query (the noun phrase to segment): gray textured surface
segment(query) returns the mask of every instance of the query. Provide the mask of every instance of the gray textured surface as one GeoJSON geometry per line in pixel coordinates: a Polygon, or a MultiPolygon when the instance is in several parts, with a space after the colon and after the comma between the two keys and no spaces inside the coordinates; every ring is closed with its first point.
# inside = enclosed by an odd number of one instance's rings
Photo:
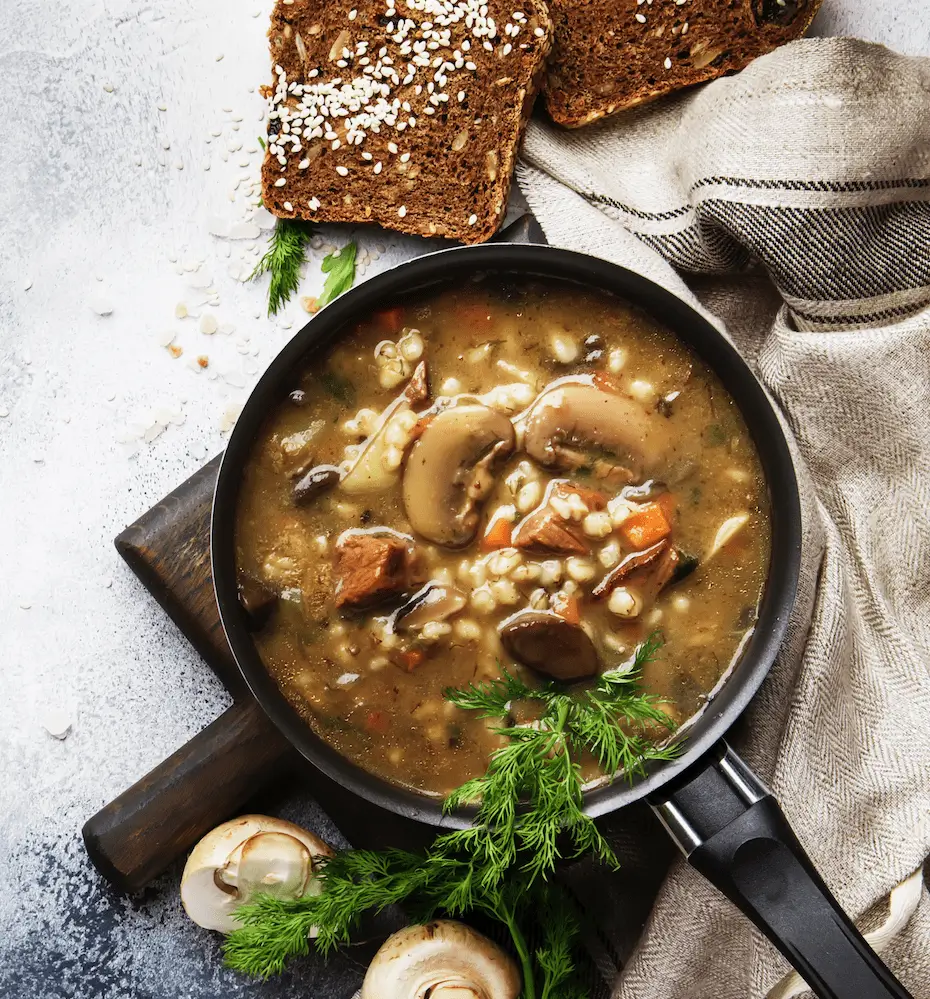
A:
{"type": "MultiPolygon", "coordinates": [[[[106,997],[135,999],[349,995],[352,971],[323,973],[315,961],[305,961],[297,975],[262,987],[221,971],[216,939],[188,923],[178,908],[175,870],[138,901],[109,895],[89,867],[78,837],[83,820],[216,716],[227,703],[226,695],[115,555],[114,534],[222,446],[221,420],[290,333],[285,325],[257,318],[264,292],[228,276],[241,247],[207,235],[211,216],[233,220],[242,209],[228,198],[235,177],[258,166],[238,167],[237,133],[248,147],[260,127],[261,100],[248,89],[266,78],[264,1],[171,0],[152,6],[118,0],[43,1],[0,8],[0,357],[0,768],[0,882],[0,994],[17,999],[106,997]],[[204,337],[193,320],[176,321],[174,303],[191,298],[190,275],[179,275],[172,258],[202,258],[219,292],[218,319],[238,327],[230,336],[204,337]],[[69,738],[57,742],[42,727],[53,707],[73,723],[69,738]],[[175,330],[186,357],[174,361],[158,343],[164,330],[175,330]],[[173,417],[177,422],[149,442],[137,440],[141,430],[173,417]],[[192,372],[186,360],[199,353],[210,354],[208,373],[192,372]],[[112,315],[98,316],[89,305],[102,296],[112,305],[112,315]]],[[[930,16],[924,0],[903,0],[887,10],[865,0],[827,0],[816,24],[819,32],[859,34],[909,52],[930,52],[930,16]]],[[[423,243],[393,241],[377,266],[422,251],[423,243]]],[[[281,812],[319,826],[314,803],[293,799],[281,812]]],[[[308,294],[319,288],[318,252],[306,282],[308,294]]],[[[385,239],[365,234],[371,250],[385,239]]],[[[288,321],[301,322],[296,302],[288,321]]]]}

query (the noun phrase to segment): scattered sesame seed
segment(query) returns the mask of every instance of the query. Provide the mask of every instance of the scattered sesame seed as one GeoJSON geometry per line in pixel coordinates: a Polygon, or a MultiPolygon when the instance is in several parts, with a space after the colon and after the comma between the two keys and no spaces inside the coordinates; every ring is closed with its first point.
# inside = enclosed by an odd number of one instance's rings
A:
{"type": "Polygon", "coordinates": [[[471,226],[475,225],[478,219],[477,214],[472,214],[468,220],[468,225],[471,226]]]}
{"type": "Polygon", "coordinates": [[[664,68],[669,71],[672,67],[672,61],[670,57],[666,57],[664,61],[664,68]]]}
{"type": "Polygon", "coordinates": [[[370,152],[364,151],[361,154],[362,159],[370,162],[373,158],[373,156],[370,152]]]}
{"type": "Polygon", "coordinates": [[[640,23],[646,23],[646,16],[640,13],[635,14],[635,19],[640,23]]]}
{"type": "Polygon", "coordinates": [[[286,211],[291,212],[294,210],[292,205],[290,201],[285,201],[283,205],[283,206],[286,211]]]}
{"type": "Polygon", "coordinates": [[[315,211],[321,206],[321,202],[315,197],[312,197],[308,203],[311,210],[315,211]]]}
{"type": "Polygon", "coordinates": [[[379,175],[383,168],[383,165],[381,161],[379,161],[374,165],[373,172],[379,175]]]}
{"type": "Polygon", "coordinates": [[[287,181],[285,177],[280,177],[274,181],[274,187],[282,187],[286,185],[287,181]]]}
{"type": "Polygon", "coordinates": [[[351,21],[355,20],[357,16],[357,11],[356,9],[352,9],[349,13],[347,18],[351,21]]]}
{"type": "Polygon", "coordinates": [[[310,163],[309,159],[305,158],[299,162],[298,167],[301,170],[305,170],[309,167],[310,163]]]}
{"type": "Polygon", "coordinates": [[[683,25],[681,29],[681,35],[683,35],[687,33],[689,29],[689,22],[686,21],[683,25]]]}
{"type": "Polygon", "coordinates": [[[545,34],[545,30],[538,26],[534,31],[534,35],[537,37],[543,37],[545,34]]]}
{"type": "Polygon", "coordinates": [[[341,165],[336,165],[335,169],[338,174],[343,177],[348,176],[349,171],[346,167],[341,165]]]}
{"type": "Polygon", "coordinates": [[[398,148],[397,144],[393,142],[389,142],[387,145],[388,151],[393,154],[398,154],[398,148]]]}
{"type": "Polygon", "coordinates": [[[407,206],[401,205],[398,209],[397,215],[402,218],[406,216],[407,212],[407,206]]]}

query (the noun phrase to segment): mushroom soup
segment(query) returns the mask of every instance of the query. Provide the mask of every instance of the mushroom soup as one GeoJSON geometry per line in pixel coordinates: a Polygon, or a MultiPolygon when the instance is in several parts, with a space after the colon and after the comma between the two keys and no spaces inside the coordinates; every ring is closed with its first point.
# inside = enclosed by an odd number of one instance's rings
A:
{"type": "Polygon", "coordinates": [[[294,374],[293,391],[269,417],[247,466],[237,512],[237,559],[241,597],[263,661],[289,700],[318,734],[365,770],[428,793],[444,793],[484,770],[488,755],[500,742],[495,725],[444,701],[442,690],[498,677],[501,665],[525,678],[583,684],[598,673],[628,662],[636,645],[658,629],[665,639],[660,655],[644,667],[643,684],[679,723],[696,713],[735,659],[754,624],[768,566],[770,541],[767,494],[759,462],[740,413],[714,374],[670,333],[621,299],[567,285],[496,284],[488,279],[377,313],[294,374]]]}

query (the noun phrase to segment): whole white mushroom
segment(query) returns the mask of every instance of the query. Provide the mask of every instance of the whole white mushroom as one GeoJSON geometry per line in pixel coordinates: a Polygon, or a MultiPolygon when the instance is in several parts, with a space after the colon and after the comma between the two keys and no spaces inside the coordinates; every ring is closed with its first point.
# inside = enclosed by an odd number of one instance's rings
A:
{"type": "Polygon", "coordinates": [[[493,942],[467,925],[453,921],[434,921],[424,925],[410,926],[392,935],[379,950],[369,966],[361,991],[361,999],[517,999],[521,989],[521,978],[515,962],[493,942]]]}
{"type": "Polygon", "coordinates": [[[234,912],[261,892],[283,898],[297,898],[320,890],[316,872],[318,858],[333,856],[330,847],[312,833],[292,823],[272,817],[252,814],[222,823],[201,839],[190,855],[182,875],[180,892],[182,903],[189,917],[200,926],[228,934],[241,925],[234,919],[234,912]]]}

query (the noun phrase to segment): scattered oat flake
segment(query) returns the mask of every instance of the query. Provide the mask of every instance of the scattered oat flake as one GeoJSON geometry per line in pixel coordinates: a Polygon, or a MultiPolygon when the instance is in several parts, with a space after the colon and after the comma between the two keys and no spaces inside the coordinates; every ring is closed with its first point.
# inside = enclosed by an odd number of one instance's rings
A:
{"type": "Polygon", "coordinates": [[[65,740],[72,730],[72,722],[69,714],[62,708],[48,707],[43,710],[40,718],[40,722],[45,731],[54,738],[60,740],[65,740]]]}
{"type": "Polygon", "coordinates": [[[189,315],[187,306],[184,302],[179,302],[175,308],[175,317],[179,319],[185,318],[189,315]]]}
{"type": "Polygon", "coordinates": [[[164,331],[164,332],[157,334],[157,342],[159,346],[167,348],[174,340],[176,336],[176,332],[169,330],[164,331]]]}
{"type": "Polygon", "coordinates": [[[96,294],[91,296],[89,303],[90,308],[96,313],[101,316],[109,316],[113,311],[113,306],[111,302],[102,295],[96,294]]]}
{"type": "Polygon", "coordinates": [[[230,403],[224,410],[221,418],[220,425],[221,432],[226,433],[232,429],[242,410],[242,403],[230,403]]]}
{"type": "Polygon", "coordinates": [[[309,296],[301,297],[301,303],[305,311],[310,314],[316,314],[319,310],[319,306],[317,297],[309,296]]]}
{"type": "Polygon", "coordinates": [[[183,348],[177,345],[172,344],[168,346],[168,350],[172,357],[176,359],[180,357],[183,353],[183,348]]]}
{"type": "Polygon", "coordinates": [[[10,410],[4,406],[0,406],[0,419],[8,418],[10,414],[10,410]]]}
{"type": "Polygon", "coordinates": [[[33,285],[33,279],[29,279],[25,282],[24,287],[24,291],[27,291],[31,289],[33,285]]]}
{"type": "Polygon", "coordinates": [[[207,355],[199,355],[196,359],[198,366],[202,369],[206,369],[209,365],[209,359],[207,355]]]}
{"type": "Polygon", "coordinates": [[[201,317],[199,325],[200,332],[206,335],[212,335],[216,333],[219,325],[215,315],[210,312],[205,311],[201,317]]]}

